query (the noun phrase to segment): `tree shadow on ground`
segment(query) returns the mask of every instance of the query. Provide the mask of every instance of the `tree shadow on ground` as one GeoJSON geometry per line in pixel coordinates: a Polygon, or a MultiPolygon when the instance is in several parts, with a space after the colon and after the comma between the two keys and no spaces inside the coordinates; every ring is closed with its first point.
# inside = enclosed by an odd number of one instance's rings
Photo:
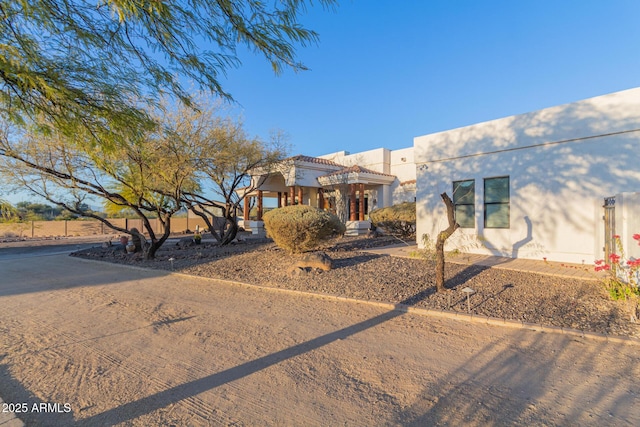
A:
{"type": "MultiPolygon", "coordinates": [[[[396,310],[391,310],[365,320],[275,352],[218,372],[162,390],[134,401],[123,404],[87,418],[76,420],[69,418],[62,419],[58,425],[113,425],[127,422],[161,409],[180,401],[251,375],[287,360],[295,358],[302,355],[377,326],[405,314],[403,308],[408,305],[413,305],[436,292],[433,286],[401,300],[396,306],[396,310]]],[[[430,408],[417,405],[401,417],[417,426],[423,421],[445,419],[437,413],[430,412],[430,408]]],[[[457,273],[447,281],[447,289],[455,289],[488,268],[481,266],[468,266],[457,273]]],[[[438,395],[448,396],[451,401],[461,387],[477,384],[471,380],[455,377],[454,385],[460,382],[461,386],[442,385],[434,384],[438,395]]],[[[9,396],[13,399],[29,398],[29,392],[18,383],[11,388],[19,390],[9,396]]],[[[361,261],[381,256],[372,254],[358,254],[355,258],[361,261]]],[[[511,414],[518,414],[524,406],[520,402],[512,405],[511,414]]],[[[491,365],[482,368],[495,370],[499,367],[491,365]]],[[[0,371],[0,377],[4,378],[4,372],[0,371]]],[[[480,375],[482,371],[478,370],[476,375],[480,375]]],[[[509,375],[501,378],[508,379],[509,375]]]]}
{"type": "MultiPolygon", "coordinates": [[[[448,291],[452,291],[457,289],[482,272],[490,268],[490,267],[475,265],[471,265],[458,272],[452,277],[445,280],[445,288],[448,291]]],[[[404,300],[402,304],[409,306],[416,305],[422,301],[427,299],[437,293],[435,285],[429,287],[414,295],[404,300]]],[[[450,301],[450,307],[454,306],[463,300],[461,298],[460,301],[450,301]]]]}
{"type": "Polygon", "coordinates": [[[368,249],[384,247],[399,244],[398,240],[392,236],[382,236],[374,238],[370,238],[359,236],[361,237],[335,239],[327,249],[327,250],[332,252],[349,251],[360,251],[368,249]]]}
{"type": "Polygon", "coordinates": [[[355,255],[350,257],[344,258],[333,258],[333,269],[337,269],[349,267],[368,262],[375,259],[385,256],[386,255],[381,255],[366,253],[358,253],[355,255]]]}
{"type": "MultiPolygon", "coordinates": [[[[82,425],[92,425],[115,424],[125,422],[154,411],[181,400],[188,398],[250,375],[286,360],[291,359],[339,340],[343,340],[351,336],[381,324],[404,314],[403,307],[415,304],[435,292],[435,287],[431,287],[407,298],[396,304],[396,309],[379,315],[366,320],[279,351],[239,365],[235,367],[189,382],[174,387],[112,409],[82,421],[82,425]]],[[[487,267],[470,266],[454,276],[448,283],[448,288],[454,288],[464,283],[470,278],[486,269],[487,267]]],[[[350,258],[346,262],[363,262],[381,256],[373,254],[363,254],[350,258]]]]}
{"type": "Polygon", "coordinates": [[[463,285],[476,276],[480,274],[484,271],[489,269],[490,267],[479,265],[469,265],[449,279],[445,279],[445,289],[455,289],[462,285],[463,285]]]}
{"type": "MultiPolygon", "coordinates": [[[[478,351],[463,364],[451,370],[443,377],[430,381],[414,399],[414,404],[399,412],[393,424],[409,426],[446,425],[607,425],[634,424],[633,419],[638,419],[638,411],[634,410],[635,392],[629,389],[630,381],[622,381],[614,375],[594,375],[576,383],[567,377],[571,375],[580,376],[576,371],[602,373],[600,356],[617,351],[615,344],[599,342],[584,343],[563,335],[533,334],[527,331],[521,331],[512,336],[493,342],[478,351]],[[590,402],[585,408],[584,402],[590,402]]],[[[619,371],[636,370],[633,355],[620,359],[619,371]]]]}

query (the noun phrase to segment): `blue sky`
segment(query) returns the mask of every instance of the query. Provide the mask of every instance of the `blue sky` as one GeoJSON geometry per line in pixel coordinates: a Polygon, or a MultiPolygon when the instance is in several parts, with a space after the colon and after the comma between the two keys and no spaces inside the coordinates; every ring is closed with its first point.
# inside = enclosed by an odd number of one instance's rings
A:
{"type": "MultiPolygon", "coordinates": [[[[298,49],[298,56],[311,70],[297,73],[291,71],[275,76],[266,60],[249,52],[240,52],[242,67],[229,71],[222,84],[237,100],[234,111],[242,116],[248,133],[267,139],[270,130],[279,129],[290,134],[291,154],[320,155],[345,150],[353,153],[382,147],[394,149],[412,147],[414,137],[539,109],[640,86],[640,0],[342,0],[334,10],[325,10],[319,4],[309,8],[301,23],[319,33],[319,44],[298,49]]],[[[0,195],[14,202],[33,198],[20,194],[10,196],[0,190],[0,195]]]]}
{"type": "Polygon", "coordinates": [[[290,71],[276,77],[265,60],[247,52],[241,52],[242,67],[230,71],[223,84],[238,102],[235,110],[241,113],[249,134],[267,137],[271,129],[281,129],[289,134],[293,154],[321,155],[341,150],[355,152],[382,147],[395,149],[413,146],[413,137],[539,109],[640,86],[640,1],[597,0],[519,0],[515,1],[469,0],[343,0],[333,12],[314,5],[302,19],[302,24],[319,32],[320,43],[297,50],[299,58],[311,70],[297,73],[290,71]]]}

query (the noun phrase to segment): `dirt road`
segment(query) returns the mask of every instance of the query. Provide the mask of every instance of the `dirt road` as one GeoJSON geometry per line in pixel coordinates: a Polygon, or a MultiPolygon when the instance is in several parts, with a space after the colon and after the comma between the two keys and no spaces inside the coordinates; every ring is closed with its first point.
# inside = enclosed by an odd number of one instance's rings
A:
{"type": "Polygon", "coordinates": [[[408,314],[364,304],[300,295],[80,260],[62,255],[0,259],[0,395],[7,404],[28,408],[18,416],[29,425],[65,426],[240,425],[593,425],[640,426],[638,346],[634,346],[408,314]]]}

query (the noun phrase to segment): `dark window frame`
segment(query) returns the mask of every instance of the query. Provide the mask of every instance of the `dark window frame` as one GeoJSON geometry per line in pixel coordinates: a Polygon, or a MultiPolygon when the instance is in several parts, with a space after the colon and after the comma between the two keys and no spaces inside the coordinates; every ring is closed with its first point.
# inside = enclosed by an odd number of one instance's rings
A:
{"type": "Polygon", "coordinates": [[[461,228],[476,228],[475,213],[475,179],[467,179],[465,180],[461,180],[453,181],[452,186],[452,199],[454,206],[454,216],[461,228]],[[460,200],[464,196],[460,196],[457,190],[460,188],[461,184],[472,182],[472,201],[460,202],[460,200]],[[471,211],[469,216],[467,217],[471,218],[471,224],[463,223],[458,222],[458,207],[460,206],[471,207],[471,211]]]}
{"type": "Polygon", "coordinates": [[[510,229],[510,200],[511,196],[510,185],[510,176],[498,176],[496,177],[484,178],[483,182],[484,216],[484,229],[510,229]],[[507,184],[506,188],[507,192],[506,197],[506,201],[487,201],[487,182],[495,180],[503,180],[505,179],[507,180],[507,184]],[[488,225],[488,206],[493,206],[506,207],[507,215],[507,221],[506,225],[498,226],[492,225],[488,225]]]}

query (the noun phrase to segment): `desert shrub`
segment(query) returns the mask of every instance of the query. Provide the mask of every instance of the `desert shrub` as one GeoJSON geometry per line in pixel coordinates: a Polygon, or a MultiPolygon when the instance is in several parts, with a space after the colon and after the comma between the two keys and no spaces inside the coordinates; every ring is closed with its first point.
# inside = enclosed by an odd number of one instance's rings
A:
{"type": "Polygon", "coordinates": [[[381,228],[389,234],[406,239],[415,238],[416,226],[416,202],[405,202],[392,206],[373,210],[369,215],[371,221],[374,226],[381,228]]]}
{"type": "Polygon", "coordinates": [[[335,214],[309,206],[301,205],[293,205],[271,210],[265,214],[263,218],[266,231],[278,246],[290,253],[301,253],[315,249],[326,240],[345,233],[345,227],[335,214]]]}

